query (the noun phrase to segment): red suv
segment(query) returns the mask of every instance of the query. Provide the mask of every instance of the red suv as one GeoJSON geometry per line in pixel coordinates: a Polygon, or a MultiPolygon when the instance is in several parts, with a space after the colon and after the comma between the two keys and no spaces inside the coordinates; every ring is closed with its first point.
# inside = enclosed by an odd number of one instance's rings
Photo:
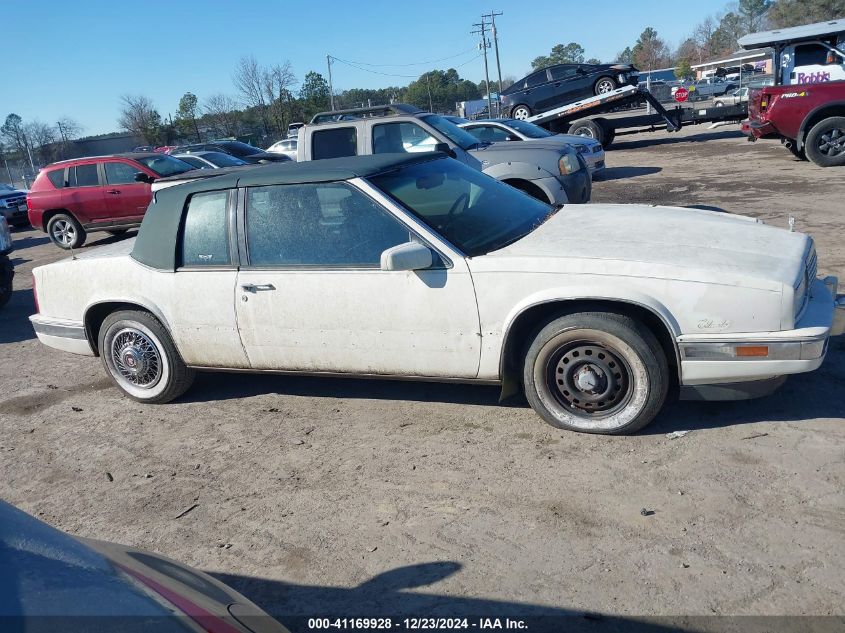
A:
{"type": "Polygon", "coordinates": [[[117,234],[139,226],[151,199],[150,183],[159,178],[175,175],[194,169],[191,165],[167,155],[159,153],[128,153],[68,160],[49,165],[40,171],[27,196],[28,218],[33,227],[43,230],[57,246],[64,249],[77,248],[83,244],[89,231],[102,231],[117,234]]]}

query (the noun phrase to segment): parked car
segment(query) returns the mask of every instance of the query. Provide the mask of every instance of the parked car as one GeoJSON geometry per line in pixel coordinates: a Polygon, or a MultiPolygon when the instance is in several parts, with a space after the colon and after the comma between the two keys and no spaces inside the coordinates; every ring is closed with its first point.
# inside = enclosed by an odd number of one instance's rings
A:
{"type": "Polygon", "coordinates": [[[27,196],[28,217],[32,227],[45,231],[53,243],[63,249],[78,248],[85,242],[88,232],[106,231],[114,235],[139,226],[151,198],[150,183],[160,178],[194,170],[193,166],[165,154],[154,153],[132,153],[75,159],[50,164],[39,172],[27,196]]]}
{"type": "Polygon", "coordinates": [[[281,140],[268,147],[266,151],[270,153],[277,153],[286,155],[292,160],[296,160],[297,154],[297,138],[294,137],[281,140]]]}
{"type": "Polygon", "coordinates": [[[100,356],[106,372],[126,396],[143,403],[165,403],[188,390],[198,368],[381,376],[502,383],[504,396],[522,387],[533,409],[552,426],[578,431],[615,434],[635,432],[653,420],[675,382],[684,397],[733,399],[769,393],[789,374],[811,371],[822,365],[830,336],[845,331],[845,295],[837,295],[837,280],[816,278],[816,251],[809,236],[772,227],[752,218],[711,211],[642,205],[585,204],[554,208],[440,153],[404,153],[309,161],[248,169],[158,191],[135,241],[127,240],[33,269],[38,312],[30,319],[41,342],[64,351],[100,356]]]}
{"type": "Polygon", "coordinates": [[[187,163],[198,169],[212,169],[226,167],[235,167],[251,164],[232,155],[221,152],[207,151],[198,151],[193,153],[177,154],[170,154],[175,158],[187,163]]]}
{"type": "Polygon", "coordinates": [[[173,149],[170,153],[175,154],[195,153],[202,151],[209,151],[226,153],[241,159],[248,163],[277,162],[284,162],[290,160],[290,158],[282,154],[266,152],[258,148],[242,142],[229,140],[222,140],[181,146],[173,149]]]}
{"type": "Polygon", "coordinates": [[[748,96],[749,88],[746,86],[734,91],[728,95],[719,98],[714,102],[714,106],[735,105],[748,101],[748,96]]]}
{"type": "Polygon", "coordinates": [[[287,134],[288,138],[293,138],[297,137],[300,128],[306,124],[303,122],[292,122],[288,125],[287,134]]]}
{"type": "Polygon", "coordinates": [[[3,568],[3,585],[8,589],[0,593],[0,615],[5,631],[61,631],[65,633],[88,633],[92,631],[130,631],[134,633],[220,632],[233,633],[286,633],[287,629],[243,595],[205,573],[158,554],[103,541],[71,536],[0,500],[0,558],[3,568]]]}
{"type": "Polygon", "coordinates": [[[3,307],[10,300],[13,290],[14,267],[9,257],[9,255],[14,249],[11,233],[6,219],[0,215],[0,307],[3,307]]]}
{"type": "Polygon", "coordinates": [[[727,81],[723,78],[715,76],[711,76],[696,80],[692,82],[684,82],[680,85],[672,87],[671,93],[673,98],[679,87],[683,86],[690,92],[689,101],[701,100],[723,95],[738,88],[736,83],[727,81]]]}
{"type": "Polygon", "coordinates": [[[565,134],[554,134],[541,127],[523,120],[511,119],[489,119],[464,123],[459,126],[467,131],[481,141],[488,142],[539,141],[546,142],[554,146],[571,146],[581,155],[594,179],[601,176],[605,169],[605,153],[601,143],[589,137],[565,134]]]}
{"type": "Polygon", "coordinates": [[[537,71],[519,80],[503,91],[500,96],[502,112],[508,113],[509,118],[522,119],[588,97],[607,93],[623,85],[637,85],[638,69],[628,64],[558,64],[537,71]]]}
{"type": "Polygon", "coordinates": [[[0,182],[0,215],[11,225],[24,225],[28,224],[26,200],[27,190],[18,190],[9,185],[0,182]]]}
{"type": "Polygon", "coordinates": [[[298,146],[298,162],[346,156],[399,152],[420,153],[441,150],[470,166],[507,183],[540,200],[554,204],[585,203],[591,198],[592,182],[586,163],[572,147],[553,147],[538,141],[528,141],[517,144],[489,143],[480,141],[467,132],[438,115],[428,113],[407,104],[392,105],[319,113],[314,116],[311,123],[300,130],[298,146]]]}

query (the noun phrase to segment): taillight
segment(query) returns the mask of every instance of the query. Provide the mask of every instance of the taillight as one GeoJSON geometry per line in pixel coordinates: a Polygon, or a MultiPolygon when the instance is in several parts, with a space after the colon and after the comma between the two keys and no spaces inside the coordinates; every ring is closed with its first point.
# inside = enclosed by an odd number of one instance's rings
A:
{"type": "Polygon", "coordinates": [[[37,292],[36,285],[36,278],[33,272],[32,279],[32,287],[34,299],[35,304],[36,312],[40,314],[40,309],[37,292]]]}
{"type": "Polygon", "coordinates": [[[31,199],[31,194],[29,193],[27,193],[26,198],[26,203],[28,210],[32,210],[31,199]]]}

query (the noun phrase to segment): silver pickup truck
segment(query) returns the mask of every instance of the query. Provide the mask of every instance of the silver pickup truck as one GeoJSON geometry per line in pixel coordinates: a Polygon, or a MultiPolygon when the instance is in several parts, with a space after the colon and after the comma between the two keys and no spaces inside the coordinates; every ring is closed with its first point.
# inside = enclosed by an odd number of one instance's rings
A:
{"type": "Polygon", "coordinates": [[[483,142],[442,117],[405,104],[325,112],[315,115],[310,123],[299,129],[298,138],[297,161],[303,161],[385,153],[408,153],[441,151],[466,164],[550,204],[585,203],[590,200],[592,184],[588,167],[572,146],[550,147],[545,144],[528,141],[517,144],[483,142]]]}

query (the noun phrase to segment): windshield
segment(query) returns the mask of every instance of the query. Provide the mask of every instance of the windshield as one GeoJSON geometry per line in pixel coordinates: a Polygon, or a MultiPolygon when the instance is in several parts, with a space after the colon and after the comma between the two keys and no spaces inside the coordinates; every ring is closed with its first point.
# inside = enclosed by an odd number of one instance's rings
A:
{"type": "Polygon", "coordinates": [[[240,157],[248,156],[264,152],[260,149],[242,142],[234,141],[229,141],[227,142],[218,143],[219,146],[232,155],[240,157]]]}
{"type": "Polygon", "coordinates": [[[455,160],[440,159],[412,165],[391,172],[369,178],[373,185],[401,204],[428,226],[471,257],[480,255],[502,248],[528,234],[554,213],[554,208],[455,160]]]}
{"type": "Polygon", "coordinates": [[[136,158],[135,160],[148,168],[160,176],[165,177],[182,173],[195,169],[195,167],[183,161],[166,154],[157,154],[159,155],[136,158]]]}
{"type": "Polygon", "coordinates": [[[526,136],[533,139],[545,138],[553,136],[550,132],[534,124],[519,120],[512,119],[504,122],[507,126],[512,128],[526,136]]]}
{"type": "Polygon", "coordinates": [[[220,152],[208,152],[202,156],[217,167],[240,166],[247,164],[246,162],[234,156],[220,152]]]}
{"type": "Polygon", "coordinates": [[[458,127],[441,116],[435,115],[428,115],[420,118],[433,127],[444,135],[451,141],[463,149],[466,150],[479,146],[479,141],[465,130],[458,127]]]}

